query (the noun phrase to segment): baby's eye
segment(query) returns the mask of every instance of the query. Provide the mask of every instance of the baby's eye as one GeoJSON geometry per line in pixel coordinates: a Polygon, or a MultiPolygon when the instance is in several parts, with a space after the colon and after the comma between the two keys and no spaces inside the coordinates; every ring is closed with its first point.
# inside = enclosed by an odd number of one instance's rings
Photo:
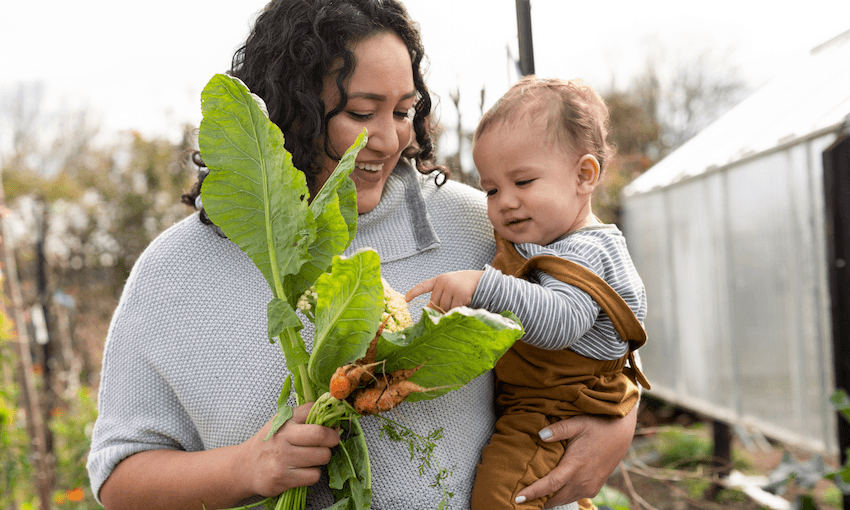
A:
{"type": "Polygon", "coordinates": [[[485,190],[486,195],[489,197],[489,196],[493,196],[496,194],[497,190],[493,189],[489,190],[485,190]]]}
{"type": "Polygon", "coordinates": [[[527,180],[520,180],[516,181],[516,185],[519,187],[525,186],[528,185],[534,181],[536,179],[529,179],[527,180]]]}

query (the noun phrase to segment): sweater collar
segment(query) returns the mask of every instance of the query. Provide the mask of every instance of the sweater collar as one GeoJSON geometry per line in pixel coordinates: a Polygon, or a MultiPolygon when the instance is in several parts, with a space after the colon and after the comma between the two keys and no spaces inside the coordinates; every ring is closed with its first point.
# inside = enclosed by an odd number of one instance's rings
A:
{"type": "Polygon", "coordinates": [[[380,202],[373,210],[358,216],[358,234],[345,254],[350,254],[360,249],[368,247],[376,250],[384,263],[409,257],[438,247],[440,242],[430,220],[420,186],[420,176],[410,165],[400,162],[389,177],[385,185],[380,202]]]}

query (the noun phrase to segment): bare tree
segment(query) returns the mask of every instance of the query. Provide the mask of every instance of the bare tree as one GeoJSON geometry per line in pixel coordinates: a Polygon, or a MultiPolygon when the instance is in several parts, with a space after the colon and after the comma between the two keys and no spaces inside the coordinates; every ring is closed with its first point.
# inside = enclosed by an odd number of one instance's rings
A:
{"type": "MultiPolygon", "coordinates": [[[[8,90],[0,91],[0,128],[8,134],[9,145],[0,145],[0,163],[5,171],[6,182],[17,180],[31,181],[54,177],[61,172],[74,172],[92,166],[91,158],[99,152],[94,145],[100,127],[86,110],[69,109],[49,110],[46,106],[46,92],[43,82],[30,83],[20,83],[8,90]]],[[[6,189],[8,201],[14,200],[20,192],[16,186],[6,189]]],[[[24,188],[23,193],[31,191],[24,188]]]]}
{"type": "MultiPolygon", "coordinates": [[[[463,162],[464,155],[470,154],[473,133],[464,130],[462,122],[461,99],[461,94],[458,86],[454,91],[449,94],[457,114],[457,123],[456,127],[457,147],[455,153],[446,157],[444,163],[451,171],[454,179],[472,186],[477,186],[477,172],[473,170],[465,170],[463,162]]],[[[483,97],[483,88],[482,90],[482,99],[483,97]]]]}
{"type": "Polygon", "coordinates": [[[457,131],[456,129],[458,146],[455,160],[454,161],[455,165],[463,180],[465,173],[463,166],[462,157],[464,143],[464,138],[462,122],[462,112],[460,106],[460,90],[458,85],[455,90],[449,94],[457,114],[457,131]]]}
{"type": "Polygon", "coordinates": [[[14,89],[3,93],[0,103],[0,119],[9,133],[8,140],[11,140],[11,147],[0,147],[5,154],[0,153],[2,163],[5,168],[19,168],[25,165],[25,161],[29,155],[33,153],[33,149],[37,144],[38,128],[42,115],[42,107],[44,95],[44,83],[22,84],[17,85],[14,89]]]}
{"type": "Polygon", "coordinates": [[[749,90],[732,63],[731,50],[727,50],[718,58],[718,50],[707,47],[695,50],[689,47],[686,52],[674,58],[669,47],[652,40],[647,46],[642,68],[625,90],[613,87],[603,94],[608,105],[611,119],[611,132],[608,139],[617,146],[617,156],[611,164],[594,199],[594,209],[604,221],[616,223],[620,221],[620,192],[623,187],[655,163],[690,139],[742,99],[749,90]]]}
{"type": "Polygon", "coordinates": [[[706,46],[694,48],[688,46],[686,52],[671,57],[669,48],[656,43],[650,43],[647,47],[643,69],[636,77],[627,93],[632,95],[650,118],[660,129],[658,138],[649,155],[654,159],[659,159],[683,144],[745,97],[749,90],[733,62],[733,49],[720,50],[706,46]]]}

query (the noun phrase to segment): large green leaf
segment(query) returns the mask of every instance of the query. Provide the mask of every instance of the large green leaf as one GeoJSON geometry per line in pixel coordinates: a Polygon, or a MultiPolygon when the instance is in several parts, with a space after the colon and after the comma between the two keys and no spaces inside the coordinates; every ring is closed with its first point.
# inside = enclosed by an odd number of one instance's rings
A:
{"type": "Polygon", "coordinates": [[[282,132],[267,117],[256,100],[241,81],[219,73],[212,78],[202,93],[203,118],[200,129],[199,141],[202,157],[210,172],[202,186],[202,200],[206,211],[212,221],[249,256],[265,277],[277,297],[289,301],[283,294],[283,276],[298,273],[304,263],[310,259],[308,250],[316,235],[314,219],[307,202],[308,192],[304,174],[293,166],[291,154],[285,150],[282,132]]]}
{"type": "Polygon", "coordinates": [[[497,361],[524,333],[517,317],[509,312],[495,314],[482,309],[459,307],[444,315],[429,308],[423,309],[423,315],[418,323],[397,334],[384,334],[379,341],[376,360],[386,360],[385,371],[389,372],[421,366],[408,380],[425,388],[448,387],[426,393],[414,393],[405,400],[412,401],[433,399],[453,389],[458,388],[494,367],[497,361]]]}
{"type": "Polygon", "coordinates": [[[350,421],[349,428],[345,435],[346,439],[341,440],[338,447],[334,449],[335,454],[328,464],[329,485],[333,492],[338,502],[345,501],[344,505],[329,507],[344,509],[352,508],[357,509],[369,509],[371,505],[371,471],[367,446],[359,420],[354,419],[350,421]]]}
{"type": "MultiPolygon", "coordinates": [[[[310,205],[317,219],[319,233],[333,231],[335,236],[343,237],[342,233],[337,233],[337,212],[345,223],[348,234],[348,240],[343,249],[347,248],[356,235],[357,205],[356,188],[354,182],[348,177],[354,169],[358,153],[367,144],[367,132],[365,128],[341,158],[335,170],[325,183],[310,205]],[[332,201],[338,206],[329,208],[325,204],[332,201]]],[[[327,265],[331,265],[329,259],[327,265]]]]}
{"type": "Polygon", "coordinates": [[[344,252],[356,234],[357,214],[355,183],[348,177],[354,168],[356,155],[367,143],[365,128],[352,145],[342,157],[335,170],[312,201],[310,207],[314,215],[317,235],[315,240],[308,250],[312,258],[303,265],[299,273],[285,278],[285,285],[291,306],[295,306],[298,297],[311,287],[320,275],[328,270],[334,257],[344,252]]]}
{"type": "Polygon", "coordinates": [[[325,273],[316,281],[317,303],[315,317],[314,345],[308,368],[310,379],[322,388],[327,389],[330,377],[338,367],[363,356],[380,323],[383,306],[383,287],[380,276],[380,260],[378,254],[372,250],[361,250],[349,258],[334,257],[330,273],[325,273]]]}

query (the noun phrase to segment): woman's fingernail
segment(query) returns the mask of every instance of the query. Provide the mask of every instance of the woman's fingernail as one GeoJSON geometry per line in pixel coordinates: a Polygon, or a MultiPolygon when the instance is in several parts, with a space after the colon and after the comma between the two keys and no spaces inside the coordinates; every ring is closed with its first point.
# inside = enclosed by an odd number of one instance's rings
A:
{"type": "Polygon", "coordinates": [[[525,502],[526,501],[526,497],[524,496],[519,496],[515,498],[515,503],[520,504],[525,502]]]}
{"type": "Polygon", "coordinates": [[[542,429],[539,433],[539,437],[544,440],[549,438],[553,435],[551,430],[547,428],[546,429],[542,429]]]}

